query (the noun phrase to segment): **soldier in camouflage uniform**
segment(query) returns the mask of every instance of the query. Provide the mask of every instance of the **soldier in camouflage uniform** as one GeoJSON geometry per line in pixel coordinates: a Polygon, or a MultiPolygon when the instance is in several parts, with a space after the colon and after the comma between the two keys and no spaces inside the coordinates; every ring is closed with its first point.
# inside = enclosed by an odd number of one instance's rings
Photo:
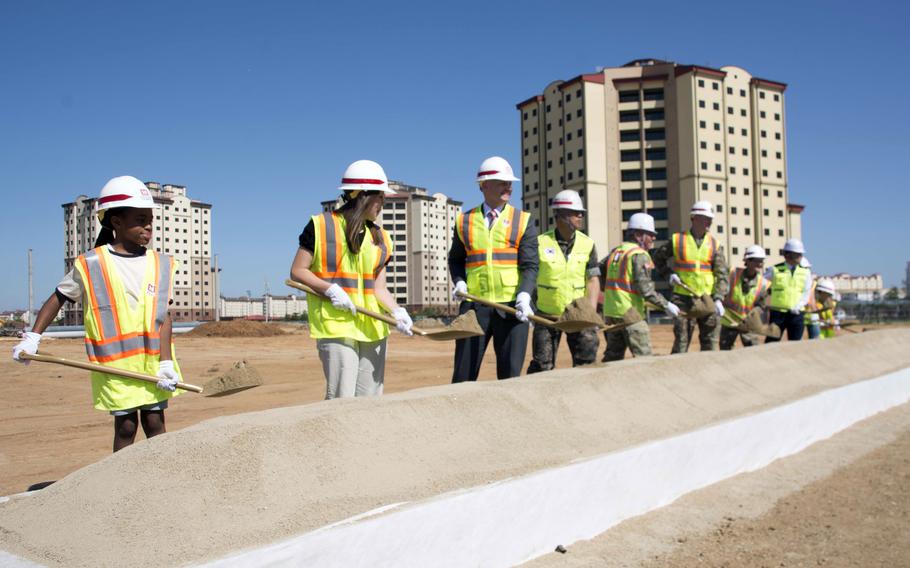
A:
{"type": "Polygon", "coordinates": [[[682,283],[693,290],[697,296],[708,293],[714,301],[716,313],[696,319],[677,319],[674,323],[674,343],[671,353],[686,353],[697,322],[701,351],[718,350],[720,319],[724,313],[723,300],[728,290],[729,277],[723,248],[709,231],[714,216],[713,205],[705,200],[694,203],[690,211],[691,229],[686,232],[675,233],[669,242],[656,250],[652,255],[658,275],[662,278],[667,278],[673,287],[671,301],[684,311],[691,310],[693,303],[693,294],[683,288],[682,283]]]}
{"type": "MultiPolygon", "coordinates": [[[[560,316],[571,302],[586,296],[594,308],[599,291],[598,278],[600,274],[593,239],[579,230],[583,222],[585,210],[578,192],[570,190],[563,190],[555,195],[551,202],[556,221],[556,228],[538,236],[539,270],[537,279],[536,308],[541,315],[555,317],[560,316]]],[[[532,360],[527,370],[529,374],[553,369],[562,331],[543,325],[535,325],[533,329],[532,346],[532,360]]],[[[595,362],[599,341],[595,327],[566,335],[574,367],[595,362]]]]}
{"type": "MultiPolygon", "coordinates": [[[[658,306],[674,318],[679,316],[679,308],[656,292],[650,273],[653,266],[648,251],[652,248],[656,234],[653,217],[645,213],[635,213],[629,220],[627,241],[614,249],[603,261],[603,313],[607,324],[623,323],[622,316],[632,307],[645,317],[645,300],[658,306]]],[[[624,359],[627,346],[635,357],[652,356],[649,327],[645,319],[621,330],[604,332],[607,345],[603,358],[604,362],[624,359]]]]}
{"type": "Polygon", "coordinates": [[[764,260],[766,256],[764,249],[758,245],[752,245],[746,248],[744,256],[745,267],[736,269],[730,275],[730,289],[724,300],[725,312],[721,319],[721,326],[719,345],[721,350],[731,350],[735,343],[737,338],[741,338],[742,343],[746,348],[761,343],[761,337],[757,334],[740,331],[739,326],[749,313],[756,308],[766,310],[770,294],[770,281],[762,275],[764,260]]]}

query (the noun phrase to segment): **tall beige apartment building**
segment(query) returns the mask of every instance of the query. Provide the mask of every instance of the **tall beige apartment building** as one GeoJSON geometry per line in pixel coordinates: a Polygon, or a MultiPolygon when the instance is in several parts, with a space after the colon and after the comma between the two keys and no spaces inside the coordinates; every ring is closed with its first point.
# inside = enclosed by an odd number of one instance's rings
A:
{"type": "MultiPolygon", "coordinates": [[[[145,182],[155,201],[161,207],[155,212],[152,247],[159,253],[169,254],[179,261],[170,313],[175,321],[215,320],[216,298],[216,286],[212,263],[212,205],[191,199],[185,186],[145,182]]],[[[81,195],[72,202],[63,204],[65,237],[65,271],[72,270],[76,257],[92,248],[100,228],[97,199],[81,195]]],[[[63,320],[70,325],[82,325],[82,305],[66,303],[63,320]]]]}
{"type": "MultiPolygon", "coordinates": [[[[452,281],[448,271],[447,256],[453,237],[456,218],[462,207],[462,202],[454,200],[441,193],[429,195],[426,188],[408,185],[397,181],[389,181],[389,187],[398,193],[387,195],[380,220],[382,225],[390,234],[394,249],[391,253],[391,260],[387,268],[387,286],[397,302],[414,310],[432,308],[450,311],[456,309],[451,298],[452,281]]],[[[329,211],[339,206],[341,201],[323,201],[323,211],[329,211]]]]}
{"type": "Polygon", "coordinates": [[[803,206],[788,203],[784,83],[754,77],[742,68],[730,66],[719,69],[647,59],[549,84],[542,93],[517,104],[521,127],[523,205],[543,232],[555,224],[548,202],[563,187],[581,192],[588,209],[586,226],[602,257],[620,243],[628,220],[634,212],[646,211],[655,217],[659,241],[665,241],[671,233],[688,228],[689,209],[696,200],[707,200],[715,204],[716,216],[712,230],[724,245],[729,260],[737,264],[747,246],[760,243],[774,261],[787,238],[800,238],[800,216],[803,206]]]}

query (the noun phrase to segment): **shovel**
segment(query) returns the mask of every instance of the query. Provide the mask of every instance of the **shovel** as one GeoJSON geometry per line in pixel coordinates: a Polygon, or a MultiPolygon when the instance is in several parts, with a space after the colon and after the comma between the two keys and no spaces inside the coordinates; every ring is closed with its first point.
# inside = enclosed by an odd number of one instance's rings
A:
{"type": "MultiPolygon", "coordinates": [[[[536,315],[530,315],[529,320],[537,324],[553,328],[568,333],[573,333],[594,327],[604,328],[603,320],[595,320],[591,318],[582,320],[576,319],[562,319],[568,314],[564,313],[559,319],[553,320],[536,315]]],[[[468,293],[458,293],[462,298],[496,309],[501,310],[512,315],[517,315],[518,311],[512,307],[487,300],[468,293]]],[[[619,325],[623,327],[629,325],[624,323],[619,325]]],[[[596,312],[591,311],[596,317],[596,312]]]]}
{"type": "Polygon", "coordinates": [[[693,303],[692,307],[687,313],[686,317],[697,318],[706,317],[714,314],[716,310],[714,303],[710,296],[707,294],[697,295],[689,286],[682,282],[681,281],[678,285],[691,294],[693,298],[693,303]]]}
{"type": "MultiPolygon", "coordinates": [[[[697,319],[703,317],[697,313],[692,312],[688,312],[680,310],[679,317],[686,319],[697,319]]],[[[649,309],[660,311],[664,311],[663,308],[658,305],[654,304],[649,301],[646,301],[645,306],[649,309]]]]}
{"type": "MultiPolygon", "coordinates": [[[[423,329],[413,325],[410,330],[416,335],[437,341],[454,340],[486,335],[480,326],[473,311],[458,316],[448,327],[440,329],[423,329]]],[[[393,317],[357,306],[357,312],[367,316],[387,323],[391,325],[397,325],[397,320],[393,317]]],[[[296,289],[325,298],[325,297],[306,285],[287,278],[285,284],[296,289]]]]}
{"type": "Polygon", "coordinates": [[[766,324],[762,318],[762,311],[758,308],[753,308],[745,317],[741,318],[737,313],[727,311],[732,319],[738,319],[740,323],[737,329],[742,332],[777,338],[781,338],[781,328],[776,324],[770,323],[766,324]]]}
{"type": "MultiPolygon", "coordinates": [[[[92,363],[71,360],[47,354],[37,354],[33,355],[26,353],[20,353],[20,359],[40,362],[53,363],[86,370],[99,372],[142,381],[157,384],[159,378],[153,376],[92,363]]],[[[204,388],[190,384],[182,383],[177,383],[176,387],[180,389],[201,394],[204,392],[204,388]]]]}

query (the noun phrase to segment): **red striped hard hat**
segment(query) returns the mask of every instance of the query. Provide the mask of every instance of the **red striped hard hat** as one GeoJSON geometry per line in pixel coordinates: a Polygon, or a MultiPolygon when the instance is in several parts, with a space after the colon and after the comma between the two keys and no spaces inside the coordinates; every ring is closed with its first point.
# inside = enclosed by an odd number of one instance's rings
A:
{"type": "Polygon", "coordinates": [[[144,183],[132,176],[120,176],[111,179],[102,188],[98,198],[98,213],[99,219],[103,218],[105,210],[121,207],[140,208],[158,208],[149,190],[144,183]]]}
{"type": "Polygon", "coordinates": [[[550,208],[555,210],[558,209],[562,209],[585,212],[580,195],[576,191],[567,189],[559,192],[553,197],[550,203],[550,208]]]}
{"type": "Polygon", "coordinates": [[[388,194],[392,194],[397,193],[388,187],[388,179],[382,167],[376,162],[369,160],[359,160],[350,164],[345,171],[339,189],[343,191],[379,191],[388,194]]]}
{"type": "Polygon", "coordinates": [[[515,177],[511,166],[504,158],[497,156],[487,158],[483,161],[477,174],[477,182],[489,180],[514,181],[519,181],[519,178],[515,177]]]}

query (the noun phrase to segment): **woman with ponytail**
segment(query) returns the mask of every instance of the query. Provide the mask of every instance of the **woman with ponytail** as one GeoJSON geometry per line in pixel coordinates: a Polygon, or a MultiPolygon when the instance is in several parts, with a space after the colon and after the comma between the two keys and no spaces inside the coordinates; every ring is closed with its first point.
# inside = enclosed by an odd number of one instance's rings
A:
{"type": "Polygon", "coordinates": [[[379,312],[382,307],[396,318],[398,331],[410,336],[412,322],[405,308],[398,306],[386,285],[385,267],[393,250],[389,236],[376,221],[381,213],[385,195],[395,193],[388,186],[386,174],[378,163],[360,159],[345,170],[341,186],[343,204],[337,210],[313,216],[299,237],[299,247],[291,268],[291,278],[308,286],[318,292],[307,296],[311,336],[317,339],[317,348],[326,379],[326,399],[356,396],[375,396],[383,393],[388,324],[358,313],[357,307],[379,312]]]}
{"type": "Polygon", "coordinates": [[[19,359],[21,353],[36,354],[41,338],[41,334],[54,319],[65,302],[82,302],[88,359],[94,363],[156,376],[160,379],[157,385],[97,372],[91,372],[94,407],[114,415],[114,433],[113,450],[117,451],[133,443],[140,424],[147,438],[166,432],[164,410],[175,393],[180,376],[171,341],[171,320],[168,311],[177,263],[174,259],[146,248],[151,241],[154,210],[158,208],[146,186],[133,176],[121,176],[110,180],[102,189],[98,201],[98,215],[102,227],[93,249],[81,255],[36,316],[33,327],[13,350],[13,359],[28,364],[28,360],[19,359]]]}

